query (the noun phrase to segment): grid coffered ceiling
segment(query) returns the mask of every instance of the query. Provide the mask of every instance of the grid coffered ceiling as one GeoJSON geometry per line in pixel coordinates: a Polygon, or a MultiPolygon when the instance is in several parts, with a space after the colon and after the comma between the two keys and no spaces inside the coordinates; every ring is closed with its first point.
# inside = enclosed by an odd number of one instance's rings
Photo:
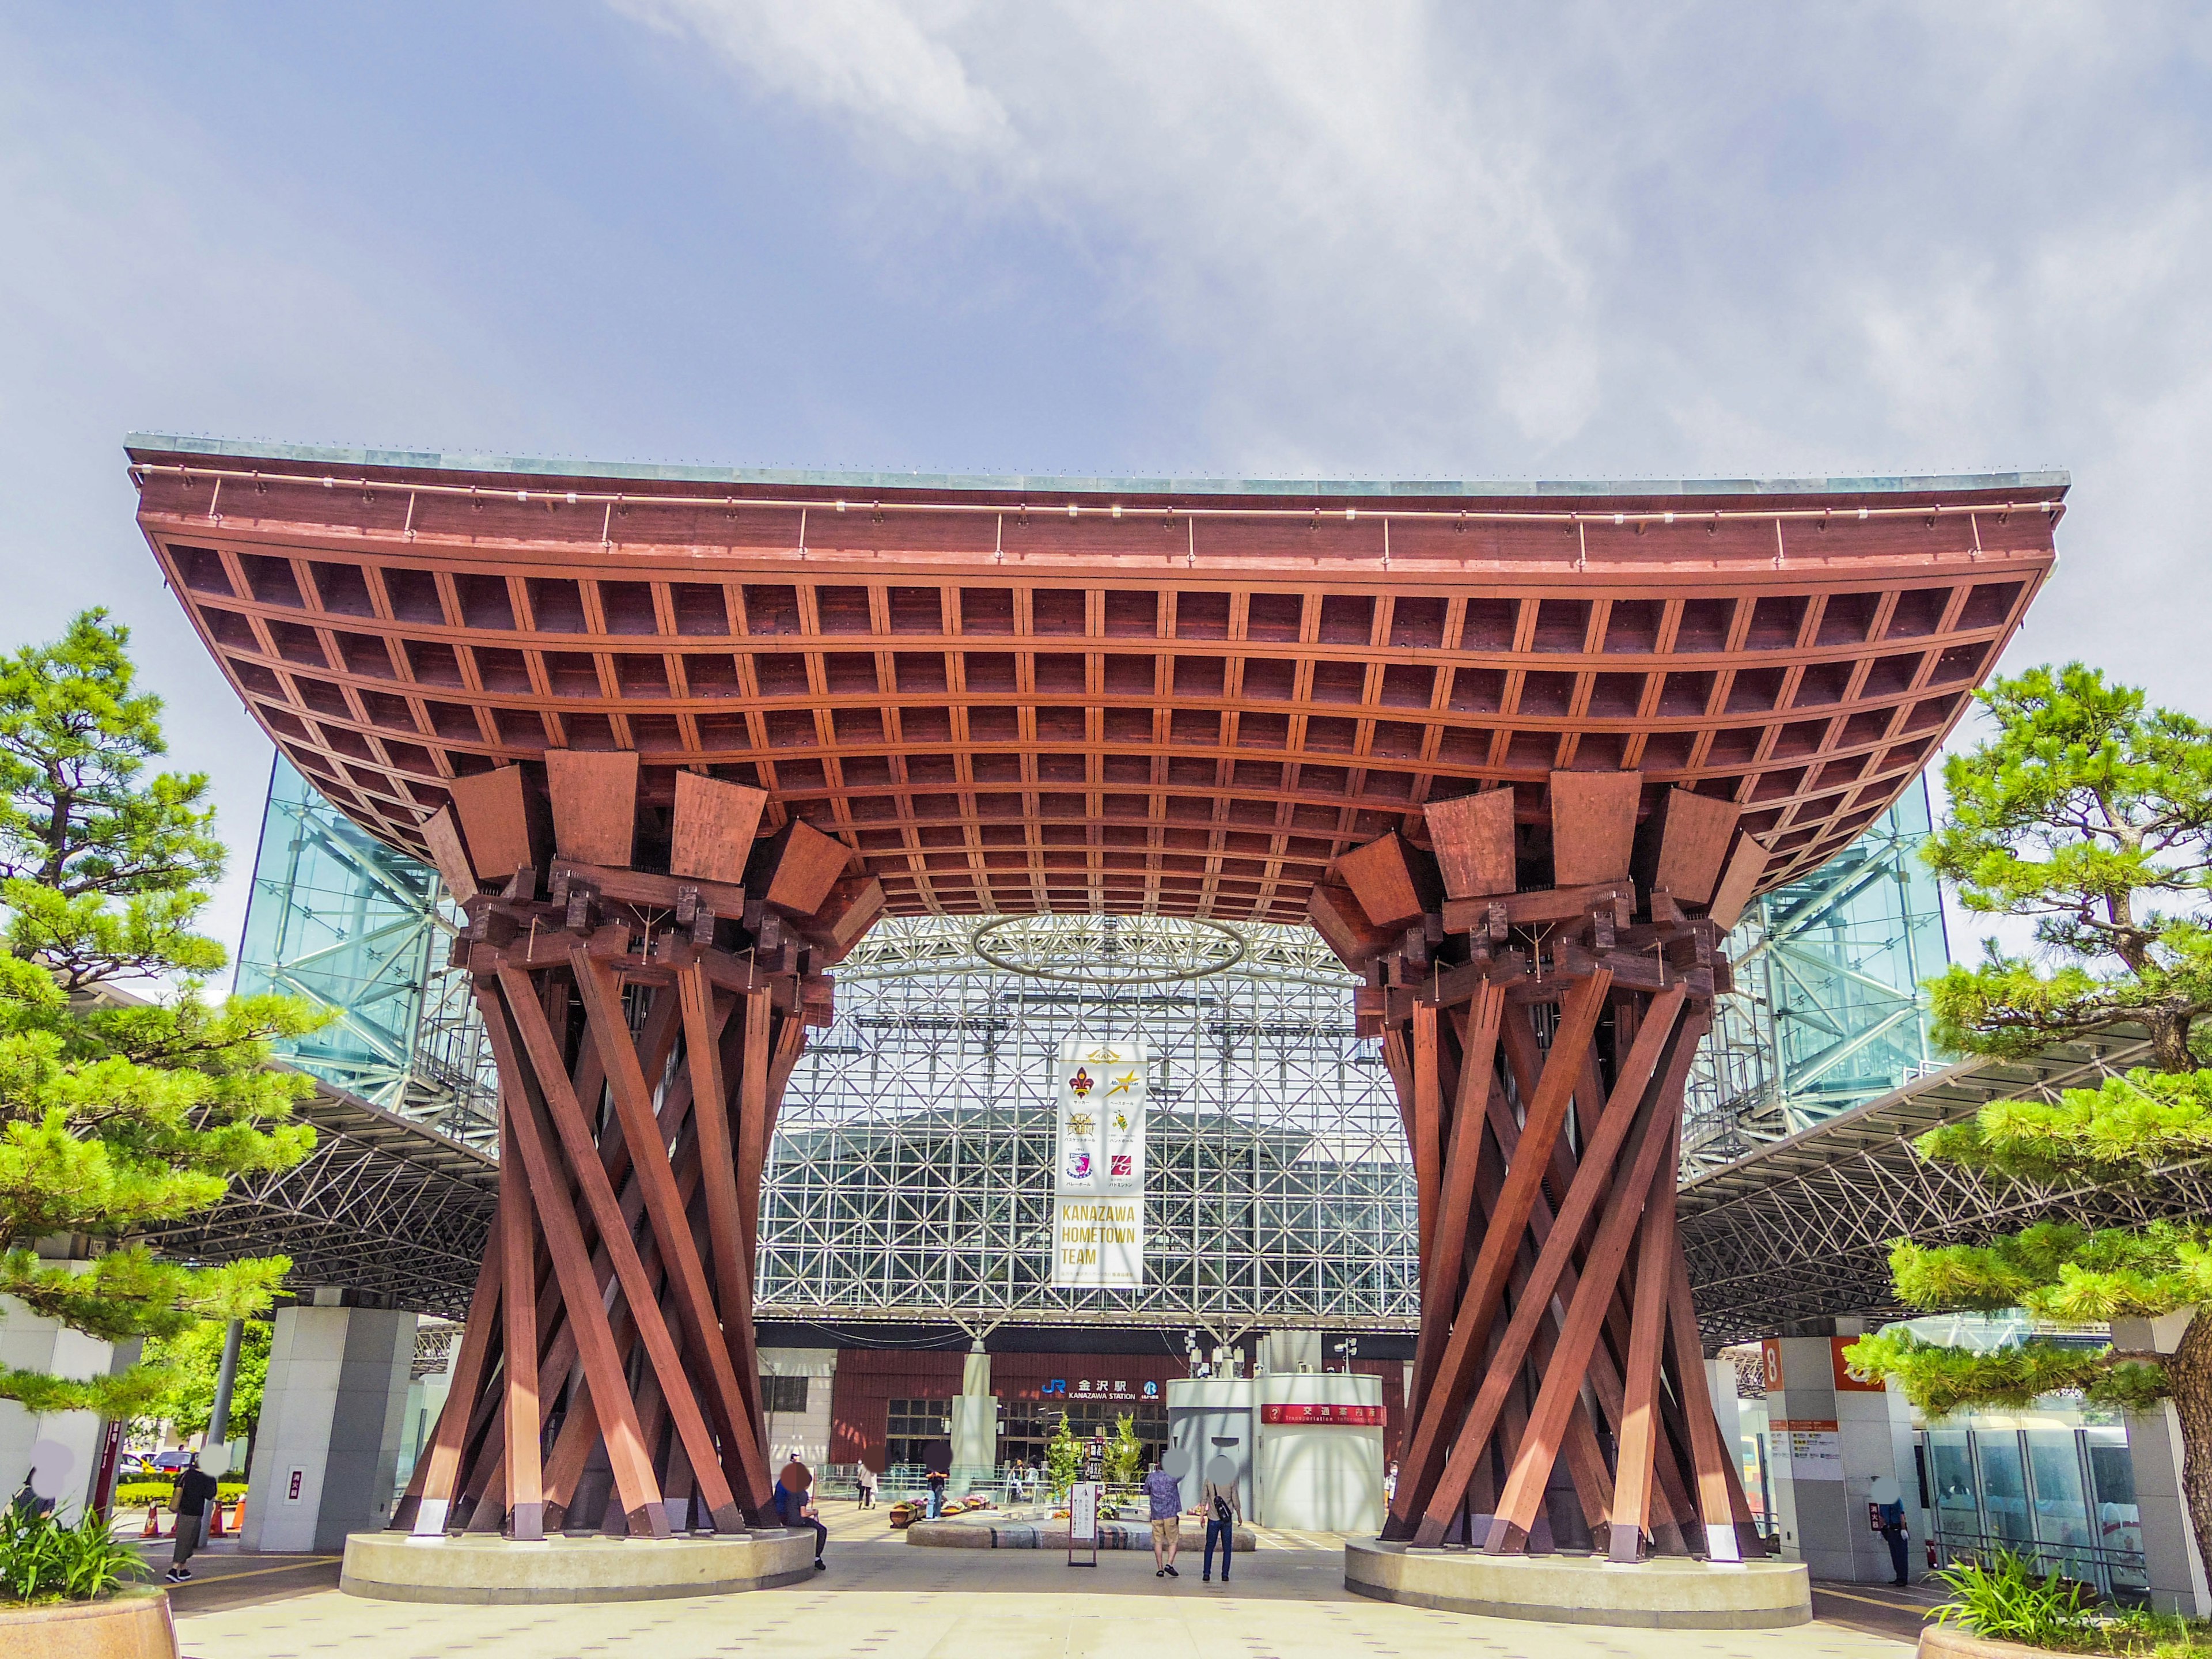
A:
{"type": "Polygon", "coordinates": [[[900,915],[1105,910],[1261,921],[1296,921],[1330,860],[1394,826],[1419,838],[1422,805],[1506,784],[1530,836],[1541,836],[1553,771],[1620,770],[1743,803],[1746,828],[1771,848],[1766,886],[1801,875],[1844,845],[1898,794],[1962,713],[2051,565],[2063,475],[1749,486],[1171,485],[1122,481],[943,481],[594,470],[143,441],[129,449],[143,533],[209,649],[257,720],[316,787],[375,836],[414,852],[451,779],[561,748],[637,750],[649,808],[686,767],[768,790],[771,824],[799,816],[845,842],[900,915]]]}

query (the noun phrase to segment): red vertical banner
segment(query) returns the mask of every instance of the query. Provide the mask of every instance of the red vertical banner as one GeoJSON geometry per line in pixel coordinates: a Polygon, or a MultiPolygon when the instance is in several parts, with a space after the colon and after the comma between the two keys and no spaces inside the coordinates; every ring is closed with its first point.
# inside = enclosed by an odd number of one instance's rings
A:
{"type": "Polygon", "coordinates": [[[106,1422],[88,1505],[90,1510],[105,1519],[110,1510],[124,1428],[123,1419],[114,1419],[106,1422]]]}

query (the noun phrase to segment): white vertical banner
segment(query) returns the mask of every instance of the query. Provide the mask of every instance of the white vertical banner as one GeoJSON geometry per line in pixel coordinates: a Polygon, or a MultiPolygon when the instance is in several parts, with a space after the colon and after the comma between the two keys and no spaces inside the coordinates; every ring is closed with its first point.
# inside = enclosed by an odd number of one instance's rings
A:
{"type": "Polygon", "coordinates": [[[1068,1288],[1139,1288],[1143,1283],[1143,1215],[1149,1054],[1144,1038],[1105,1042],[1071,1037],[1062,1042],[1056,1064],[1053,1285],[1068,1288]]]}

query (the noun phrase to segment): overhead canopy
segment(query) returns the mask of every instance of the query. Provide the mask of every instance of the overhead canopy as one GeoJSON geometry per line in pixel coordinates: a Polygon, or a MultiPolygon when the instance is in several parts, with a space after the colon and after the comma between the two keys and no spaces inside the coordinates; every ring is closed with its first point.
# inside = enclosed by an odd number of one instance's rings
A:
{"type": "Polygon", "coordinates": [[[560,750],[635,751],[643,835],[666,834],[682,769],[764,791],[763,837],[799,817],[837,840],[896,915],[1097,910],[1293,921],[1332,863],[1393,829],[1428,847],[1427,805],[1509,785],[1519,886],[1551,884],[1554,809],[1660,815],[1675,785],[1722,806],[1712,833],[1759,842],[1758,888],[1798,876],[1842,847],[1896,797],[1960,715],[2051,567],[2065,475],[1582,485],[958,479],[624,467],[134,438],[128,447],[143,528],[171,585],[241,699],[295,764],[371,834],[428,857],[424,826],[460,780],[560,750]],[[1621,787],[1554,783],[1557,774],[1613,774],[1621,787]]]}

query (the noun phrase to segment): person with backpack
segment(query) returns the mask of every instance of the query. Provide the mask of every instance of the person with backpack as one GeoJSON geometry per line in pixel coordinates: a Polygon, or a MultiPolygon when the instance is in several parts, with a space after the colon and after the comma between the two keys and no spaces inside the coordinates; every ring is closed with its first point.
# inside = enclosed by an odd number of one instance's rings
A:
{"type": "Polygon", "coordinates": [[[1236,1528],[1242,1518],[1236,1468],[1226,1455],[1217,1455],[1208,1467],[1200,1503],[1206,1518],[1201,1582],[1211,1582],[1214,1547],[1218,1536],[1221,1546],[1223,1583],[1229,1583],[1236,1528]]]}
{"type": "Polygon", "coordinates": [[[198,1455],[193,1455],[179,1472],[175,1489],[174,1508],[177,1516],[172,1565],[164,1576],[169,1583],[180,1583],[193,1577],[186,1564],[201,1542],[208,1504],[215,1499],[220,1488],[216,1479],[199,1469],[198,1455]]]}

